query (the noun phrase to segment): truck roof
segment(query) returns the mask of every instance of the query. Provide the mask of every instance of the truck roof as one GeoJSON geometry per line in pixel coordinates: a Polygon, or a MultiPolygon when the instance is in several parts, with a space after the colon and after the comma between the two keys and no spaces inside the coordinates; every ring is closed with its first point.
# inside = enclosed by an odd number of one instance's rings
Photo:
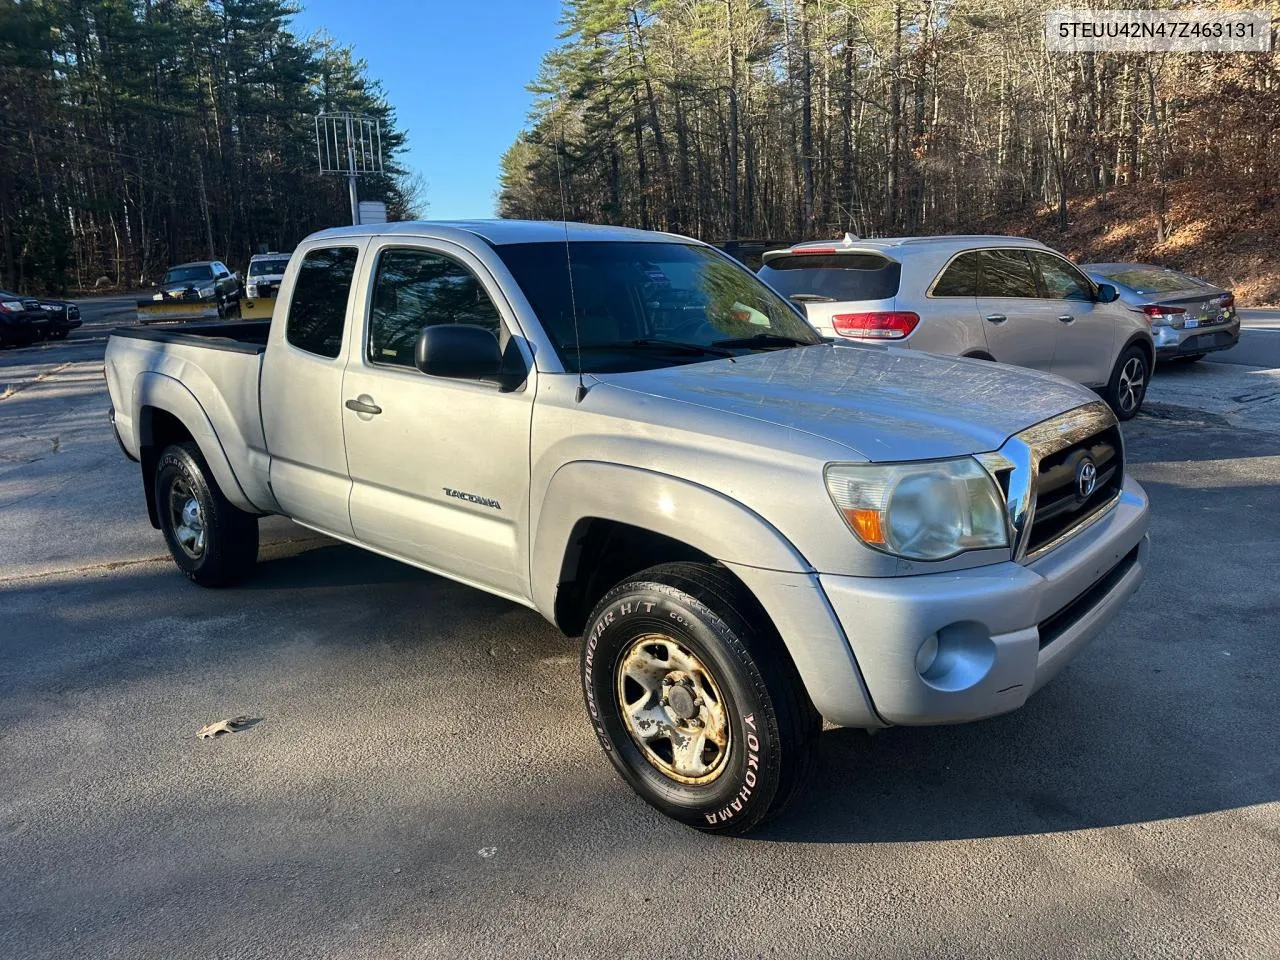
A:
{"type": "Polygon", "coordinates": [[[312,234],[307,240],[363,236],[424,236],[448,238],[450,234],[463,233],[478,237],[495,246],[519,243],[562,242],[567,238],[573,241],[613,241],[656,242],[671,241],[690,242],[690,238],[672,234],[621,227],[573,222],[490,219],[445,221],[406,221],[332,228],[312,234]]]}

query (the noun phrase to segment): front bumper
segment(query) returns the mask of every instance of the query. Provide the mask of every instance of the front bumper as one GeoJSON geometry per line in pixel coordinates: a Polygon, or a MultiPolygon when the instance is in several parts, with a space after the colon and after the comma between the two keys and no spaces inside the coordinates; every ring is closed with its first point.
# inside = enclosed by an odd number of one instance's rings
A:
{"type": "Polygon", "coordinates": [[[1203,354],[1233,348],[1239,340],[1240,322],[1238,318],[1227,323],[1188,329],[1181,329],[1160,325],[1152,326],[1152,335],[1155,343],[1157,359],[1175,359],[1179,357],[1203,354]]]}
{"type": "Polygon", "coordinates": [[[1147,537],[1148,503],[1144,490],[1128,477],[1119,501],[1108,515],[1032,564],[1003,563],[949,573],[879,579],[823,575],[818,578],[849,641],[876,714],[888,723],[907,725],[959,723],[1016,710],[1105,627],[1143,580],[1149,549],[1147,537]]]}

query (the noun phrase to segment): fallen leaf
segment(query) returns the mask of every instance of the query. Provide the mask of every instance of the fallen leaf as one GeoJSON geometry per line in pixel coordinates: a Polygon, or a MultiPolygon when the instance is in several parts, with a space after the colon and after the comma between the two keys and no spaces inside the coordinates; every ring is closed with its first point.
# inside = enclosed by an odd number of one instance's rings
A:
{"type": "Polygon", "coordinates": [[[246,727],[252,723],[251,718],[246,716],[238,716],[206,725],[198,731],[198,737],[202,739],[214,738],[220,735],[234,733],[246,727]]]}

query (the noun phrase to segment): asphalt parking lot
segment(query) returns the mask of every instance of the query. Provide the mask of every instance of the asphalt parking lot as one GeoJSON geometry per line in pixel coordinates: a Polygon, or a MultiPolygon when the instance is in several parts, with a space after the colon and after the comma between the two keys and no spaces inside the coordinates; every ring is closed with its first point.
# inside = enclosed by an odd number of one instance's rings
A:
{"type": "Polygon", "coordinates": [[[783,820],[746,839],[706,838],[651,812],[611,771],[585,721],[576,674],[577,646],[528,610],[313,535],[280,519],[265,522],[259,575],[232,591],[201,591],[177,574],[146,518],[136,466],[122,457],[107,425],[101,337],[114,321],[106,307],[69,342],[0,353],[0,855],[0,957],[853,957],[1280,957],[1280,687],[1276,683],[1280,609],[1280,333],[1262,316],[1228,361],[1161,368],[1149,394],[1149,412],[1124,428],[1132,469],[1153,498],[1152,567],[1142,591],[1092,648],[1018,713],[966,727],[825,733],[815,783],[783,820]],[[257,721],[241,734],[199,741],[201,725],[240,714],[257,721]]]}

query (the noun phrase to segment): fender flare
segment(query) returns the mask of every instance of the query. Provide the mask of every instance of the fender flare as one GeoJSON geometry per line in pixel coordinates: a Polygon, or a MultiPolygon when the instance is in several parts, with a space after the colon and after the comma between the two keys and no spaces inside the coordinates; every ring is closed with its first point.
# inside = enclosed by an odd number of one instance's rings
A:
{"type": "Polygon", "coordinates": [[[753,595],[776,627],[783,647],[792,660],[815,707],[830,720],[848,726],[875,727],[884,725],[874,712],[850,644],[823,591],[815,570],[789,539],[749,507],[713,489],[679,478],[642,468],[591,461],[574,461],[559,467],[546,488],[531,548],[531,592],[536,608],[554,623],[557,586],[566,579],[566,564],[577,557],[573,539],[581,521],[595,518],[625,523],[675,539],[726,565],[753,595]]]}
{"type": "Polygon", "coordinates": [[[1147,353],[1149,368],[1154,369],[1156,358],[1154,342],[1150,335],[1140,332],[1136,332],[1130,336],[1117,352],[1117,364],[1119,357],[1132,346],[1139,345],[1143,347],[1147,353]]]}
{"type": "Polygon", "coordinates": [[[643,468],[592,461],[575,461],[562,465],[552,477],[541,500],[543,507],[537,518],[531,553],[531,592],[536,608],[554,621],[555,598],[572,545],[571,540],[580,521],[595,518],[630,524],[678,540],[721,562],[792,572],[813,573],[811,565],[776,528],[743,504],[723,494],[693,482],[643,468]]]}
{"type": "MultiPolygon", "coordinates": [[[[177,379],[153,371],[144,371],[135,380],[133,392],[133,421],[137,426],[140,451],[153,445],[151,416],[143,413],[149,409],[161,410],[178,419],[192,436],[222,492],[231,504],[249,513],[260,514],[261,510],[248,499],[207,414],[193,393],[177,379]]],[[[153,478],[144,475],[149,513],[154,513],[152,490],[153,478]]],[[[147,468],[147,460],[143,456],[144,472],[147,468]]]]}

